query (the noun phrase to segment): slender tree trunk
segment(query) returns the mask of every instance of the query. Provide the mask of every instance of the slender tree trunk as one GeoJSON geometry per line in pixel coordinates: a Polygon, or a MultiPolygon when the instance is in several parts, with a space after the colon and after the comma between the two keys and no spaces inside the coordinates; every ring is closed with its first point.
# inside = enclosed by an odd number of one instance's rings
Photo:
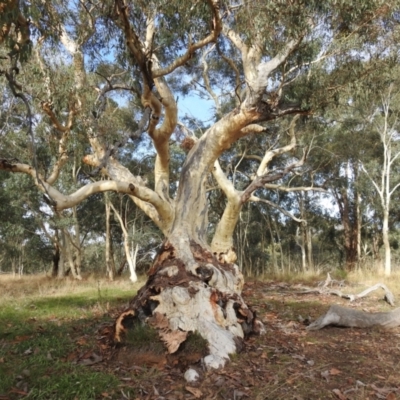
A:
{"type": "Polygon", "coordinates": [[[66,265],[65,244],[65,236],[62,229],[58,230],[59,240],[60,256],[59,263],[57,279],[58,278],[60,279],[65,277],[67,272],[66,265]]]}
{"type": "Polygon", "coordinates": [[[74,279],[81,280],[82,278],[80,275],[79,271],[76,270],[76,266],[74,262],[73,249],[70,238],[69,236],[64,229],[65,228],[62,228],[64,237],[65,237],[65,245],[64,249],[65,253],[65,257],[68,262],[69,268],[71,273],[74,278],[74,279]]]}
{"type": "Polygon", "coordinates": [[[52,267],[52,271],[51,276],[54,278],[58,276],[59,267],[60,259],[60,249],[58,243],[54,243],[54,250],[52,267]]]}
{"type": "Polygon", "coordinates": [[[73,207],[72,209],[74,222],[74,235],[70,235],[70,237],[71,243],[74,249],[74,255],[75,253],[74,262],[75,268],[77,276],[81,278],[82,260],[82,250],[80,234],[80,229],[77,212],[77,208],[73,207]]]}
{"type": "Polygon", "coordinates": [[[386,276],[390,276],[391,274],[391,251],[389,237],[389,215],[388,208],[385,208],[383,212],[383,216],[382,235],[385,253],[385,255],[384,272],[386,276]]]}
{"type": "Polygon", "coordinates": [[[275,245],[274,234],[272,227],[270,215],[268,214],[265,218],[265,219],[267,222],[268,229],[270,234],[271,252],[272,261],[273,269],[273,273],[276,274],[278,270],[278,267],[277,258],[275,245]]]}
{"type": "Polygon", "coordinates": [[[347,188],[341,188],[335,195],[339,208],[343,230],[343,246],[345,254],[345,267],[348,272],[354,270],[357,263],[358,233],[357,229],[358,227],[358,223],[356,219],[356,215],[357,211],[355,202],[351,202],[348,197],[347,188]]]}
{"type": "Polygon", "coordinates": [[[130,248],[130,239],[128,231],[128,227],[126,225],[126,221],[124,222],[121,216],[121,215],[111,202],[109,203],[120,224],[123,233],[124,243],[124,248],[127,264],[128,262],[130,273],[130,279],[133,283],[137,281],[137,276],[135,270],[136,269],[135,262],[131,253],[130,248]]]}
{"type": "Polygon", "coordinates": [[[105,200],[106,222],[106,234],[105,249],[105,253],[106,269],[107,275],[110,281],[113,281],[116,271],[113,252],[111,232],[111,226],[110,222],[111,212],[111,207],[107,195],[105,195],[105,200]]]}
{"type": "Polygon", "coordinates": [[[130,275],[130,279],[133,283],[137,282],[137,276],[135,270],[136,268],[135,261],[130,249],[130,239],[128,234],[124,234],[124,249],[127,262],[129,267],[130,275]]]}
{"type": "Polygon", "coordinates": [[[306,252],[306,249],[304,245],[304,238],[303,229],[299,228],[301,227],[299,225],[296,230],[295,241],[296,239],[296,244],[300,247],[301,251],[302,273],[307,271],[306,252]]]}
{"type": "Polygon", "coordinates": [[[308,226],[304,228],[305,230],[306,245],[307,253],[307,257],[308,269],[310,270],[314,270],[313,251],[312,237],[311,228],[308,226]]]}
{"type": "Polygon", "coordinates": [[[137,282],[138,278],[137,279],[136,268],[137,256],[139,248],[139,246],[137,243],[134,250],[133,249],[133,245],[130,253],[131,263],[128,263],[130,271],[130,279],[132,283],[133,283],[137,282]]]}

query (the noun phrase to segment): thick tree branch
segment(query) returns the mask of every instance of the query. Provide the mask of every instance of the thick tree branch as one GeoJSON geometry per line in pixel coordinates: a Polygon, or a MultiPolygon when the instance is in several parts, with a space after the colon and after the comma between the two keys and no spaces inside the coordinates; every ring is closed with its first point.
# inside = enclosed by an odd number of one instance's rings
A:
{"type": "Polygon", "coordinates": [[[153,141],[157,154],[154,171],[155,177],[155,191],[166,200],[169,201],[169,169],[170,157],[169,140],[177,125],[177,113],[178,115],[177,105],[172,93],[167,83],[163,77],[155,79],[155,82],[157,89],[162,98],[161,102],[164,107],[165,111],[164,119],[162,125],[150,133],[149,129],[149,133],[153,141]]]}
{"type": "Polygon", "coordinates": [[[127,47],[131,54],[134,58],[136,63],[139,67],[142,74],[144,80],[145,86],[148,86],[151,90],[154,86],[153,76],[151,72],[151,67],[150,58],[145,53],[141,42],[138,36],[132,27],[129,21],[129,8],[124,0],[115,0],[115,7],[116,15],[120,20],[120,27],[123,31],[126,39],[126,43],[127,47]]]}
{"type": "Polygon", "coordinates": [[[125,180],[123,182],[119,181],[101,181],[88,184],[81,188],[71,195],[64,195],[47,183],[41,175],[37,173],[35,169],[26,164],[15,163],[2,159],[0,161],[0,170],[23,173],[30,175],[34,180],[36,186],[44,193],[49,196],[56,210],[61,210],[73,207],[93,194],[108,191],[114,191],[120,193],[125,193],[138,198],[143,201],[153,204],[157,209],[163,207],[163,201],[159,196],[149,189],[142,186],[137,186],[125,180]]]}
{"type": "Polygon", "coordinates": [[[259,57],[255,60],[249,60],[249,48],[237,33],[233,29],[229,28],[224,24],[223,30],[224,34],[228,37],[234,46],[240,51],[242,59],[244,74],[246,79],[254,79],[256,75],[256,71],[255,66],[259,64],[260,60],[259,57]]]}
{"type": "Polygon", "coordinates": [[[211,245],[212,251],[219,254],[223,254],[224,260],[222,261],[233,262],[236,260],[236,256],[233,251],[233,235],[240,213],[241,207],[240,196],[240,192],[236,191],[233,184],[226,176],[222,170],[217,159],[214,164],[213,174],[218,184],[223,191],[227,198],[227,202],[222,216],[217,226],[211,245]],[[229,256],[229,260],[225,258],[229,256]]]}
{"type": "MultiPolygon", "coordinates": [[[[268,81],[271,73],[281,65],[298,46],[303,39],[303,35],[298,38],[290,40],[278,54],[269,61],[261,63],[257,66],[257,71],[256,76],[245,76],[249,86],[248,96],[245,101],[245,107],[256,107],[257,104],[262,98],[268,85],[268,81]]],[[[287,109],[285,113],[289,113],[287,109]]]]}
{"type": "Polygon", "coordinates": [[[110,158],[116,154],[120,148],[122,148],[125,146],[129,139],[134,139],[140,136],[146,130],[148,122],[150,117],[150,110],[148,107],[144,112],[140,121],[139,120],[138,129],[134,133],[127,135],[122,136],[122,138],[116,142],[106,150],[102,149],[101,154],[103,154],[99,162],[92,160],[91,162],[91,157],[84,158],[84,159],[88,165],[96,166],[96,168],[92,171],[91,175],[94,176],[98,174],[107,164],[110,158]]]}
{"type": "Polygon", "coordinates": [[[237,197],[239,192],[235,189],[233,183],[228,179],[226,175],[223,171],[218,160],[214,161],[213,175],[222,191],[223,191],[227,198],[233,198],[237,197]]]}
{"type": "MultiPolygon", "coordinates": [[[[121,165],[118,161],[111,157],[103,169],[105,174],[115,181],[131,182],[135,187],[140,188],[144,192],[148,194],[146,198],[133,195],[131,197],[135,204],[152,219],[155,224],[167,235],[171,227],[174,211],[173,203],[164,201],[157,193],[146,187],[146,182],[139,176],[135,176],[125,167],[121,165]]],[[[87,165],[98,167],[101,162],[95,155],[86,155],[83,160],[87,165]]]]}

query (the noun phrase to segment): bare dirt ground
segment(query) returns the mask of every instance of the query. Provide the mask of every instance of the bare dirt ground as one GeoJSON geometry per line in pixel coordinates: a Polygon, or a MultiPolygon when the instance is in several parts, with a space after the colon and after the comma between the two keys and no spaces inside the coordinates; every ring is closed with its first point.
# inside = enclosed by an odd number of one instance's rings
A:
{"type": "Polygon", "coordinates": [[[148,348],[134,351],[125,347],[116,348],[106,343],[108,326],[102,326],[98,332],[98,351],[102,353],[103,362],[87,367],[105,370],[118,376],[121,382],[120,392],[102,393],[103,398],[176,400],[185,399],[222,399],[226,400],[255,399],[293,399],[297,400],[316,399],[385,399],[389,400],[400,399],[400,329],[385,330],[381,329],[353,329],[330,327],[317,331],[306,331],[308,322],[325,313],[331,304],[340,304],[371,312],[389,311],[390,307],[382,299],[384,294],[375,292],[364,298],[352,303],[340,298],[315,294],[299,295],[300,286],[276,282],[253,282],[246,283],[244,294],[247,303],[253,307],[265,325],[267,332],[265,336],[248,338],[241,353],[234,356],[224,369],[208,372],[203,369],[200,360],[201,355],[194,350],[169,358],[162,353],[148,348]],[[199,382],[188,384],[182,376],[189,365],[193,365],[201,374],[199,382]]]}

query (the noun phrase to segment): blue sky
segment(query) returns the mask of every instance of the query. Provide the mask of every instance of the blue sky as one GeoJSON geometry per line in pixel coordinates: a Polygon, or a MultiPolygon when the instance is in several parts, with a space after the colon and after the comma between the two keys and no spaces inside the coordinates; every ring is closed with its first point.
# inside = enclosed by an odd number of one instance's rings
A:
{"type": "Polygon", "coordinates": [[[197,96],[190,95],[179,99],[178,104],[179,120],[186,115],[190,117],[193,117],[202,121],[208,121],[213,118],[214,114],[214,101],[210,100],[203,99],[197,96]]]}

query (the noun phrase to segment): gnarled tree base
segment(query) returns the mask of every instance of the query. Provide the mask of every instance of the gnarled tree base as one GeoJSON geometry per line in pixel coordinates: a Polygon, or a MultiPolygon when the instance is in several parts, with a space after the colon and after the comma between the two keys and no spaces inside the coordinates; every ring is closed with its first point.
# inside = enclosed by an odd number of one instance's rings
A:
{"type": "Polygon", "coordinates": [[[307,327],[308,330],[318,330],[330,325],[345,327],[365,328],[379,326],[386,328],[392,328],[400,326],[400,307],[390,312],[369,313],[336,305],[332,305],[326,314],[319,318],[307,327]]]}
{"type": "Polygon", "coordinates": [[[263,333],[264,327],[252,311],[248,308],[240,294],[243,286],[243,277],[236,265],[218,261],[215,255],[193,242],[190,246],[195,261],[195,265],[185,265],[177,255],[175,249],[170,243],[165,242],[153,266],[149,272],[149,278],[146,284],[132,301],[129,308],[117,319],[115,326],[115,340],[119,342],[123,340],[124,334],[128,328],[129,323],[136,322],[147,323],[156,328],[169,353],[174,353],[185,340],[189,332],[197,332],[208,341],[210,354],[203,360],[208,368],[218,368],[223,366],[230,355],[240,349],[243,338],[250,332],[263,333]]]}

